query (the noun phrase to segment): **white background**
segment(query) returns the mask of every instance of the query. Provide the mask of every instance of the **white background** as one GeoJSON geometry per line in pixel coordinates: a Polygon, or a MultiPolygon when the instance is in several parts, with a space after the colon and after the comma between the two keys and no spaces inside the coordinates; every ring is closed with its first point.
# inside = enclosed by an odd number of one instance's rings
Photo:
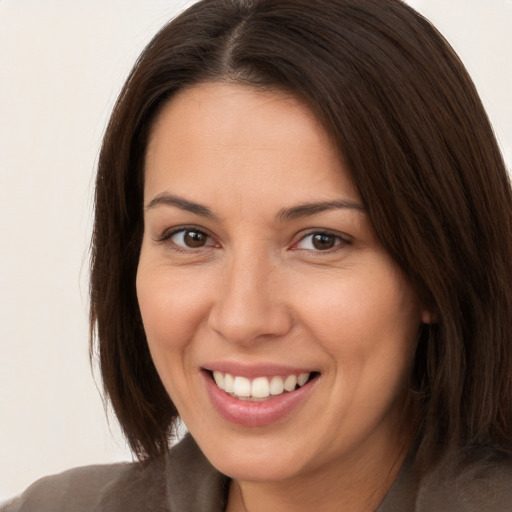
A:
{"type": "MultiPolygon", "coordinates": [[[[113,102],[135,58],[158,28],[191,0],[0,0],[0,500],[16,494],[38,477],[74,466],[131,458],[113,420],[108,425],[99,393],[88,363],[87,285],[94,169],[102,134],[113,102]]],[[[409,0],[410,4],[426,15],[441,30],[462,57],[478,87],[499,138],[510,169],[512,157],[512,2],[508,0],[409,0]]]]}

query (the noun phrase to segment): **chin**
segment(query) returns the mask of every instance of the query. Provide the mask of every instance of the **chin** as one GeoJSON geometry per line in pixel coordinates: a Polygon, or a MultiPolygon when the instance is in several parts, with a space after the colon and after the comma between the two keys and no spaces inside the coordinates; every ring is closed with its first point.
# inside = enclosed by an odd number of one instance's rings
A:
{"type": "Polygon", "coordinates": [[[212,448],[199,444],[205,455],[213,466],[222,473],[233,479],[256,482],[283,481],[297,476],[304,464],[299,455],[305,453],[303,449],[284,446],[282,441],[274,442],[266,442],[257,436],[252,439],[234,441],[231,437],[228,443],[218,443],[212,448]]]}
{"type": "Polygon", "coordinates": [[[276,458],[265,463],[257,462],[250,458],[242,456],[239,460],[226,460],[214,465],[219,471],[233,479],[240,481],[255,482],[278,482],[287,480],[292,478],[298,474],[297,467],[280,459],[276,458]]]}

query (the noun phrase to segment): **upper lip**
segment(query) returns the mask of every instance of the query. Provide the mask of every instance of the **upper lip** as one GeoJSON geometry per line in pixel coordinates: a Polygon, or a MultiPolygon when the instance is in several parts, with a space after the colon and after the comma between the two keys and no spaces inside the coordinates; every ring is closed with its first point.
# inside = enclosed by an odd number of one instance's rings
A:
{"type": "Polygon", "coordinates": [[[255,378],[265,376],[271,377],[274,376],[280,376],[297,375],[303,373],[311,373],[317,370],[311,368],[300,366],[291,366],[279,364],[268,363],[246,364],[236,362],[220,361],[206,364],[202,366],[202,369],[212,372],[217,371],[224,373],[228,373],[235,376],[242,376],[248,378],[255,378]]]}

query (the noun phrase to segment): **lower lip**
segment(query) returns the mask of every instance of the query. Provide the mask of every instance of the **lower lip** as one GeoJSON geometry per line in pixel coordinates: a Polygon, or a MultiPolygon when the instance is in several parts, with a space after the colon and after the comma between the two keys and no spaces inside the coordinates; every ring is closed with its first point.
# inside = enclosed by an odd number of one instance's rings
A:
{"type": "Polygon", "coordinates": [[[244,426],[253,427],[260,427],[273,424],[286,417],[304,401],[308,397],[318,378],[313,379],[303,386],[292,392],[288,392],[265,400],[256,402],[243,400],[239,400],[229,395],[216,386],[209,373],[202,371],[203,375],[210,398],[215,408],[223,418],[232,423],[244,426]]]}

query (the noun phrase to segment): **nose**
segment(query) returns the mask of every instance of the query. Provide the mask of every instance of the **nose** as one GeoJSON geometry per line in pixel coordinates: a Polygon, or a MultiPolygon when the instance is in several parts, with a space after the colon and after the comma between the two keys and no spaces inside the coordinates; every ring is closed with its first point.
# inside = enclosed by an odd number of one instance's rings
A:
{"type": "Polygon", "coordinates": [[[209,315],[209,327],[229,342],[241,344],[251,344],[257,341],[271,340],[284,335],[292,328],[293,320],[292,314],[289,306],[285,300],[278,264],[273,263],[270,258],[252,253],[244,255],[234,256],[225,263],[222,281],[209,315]]]}

